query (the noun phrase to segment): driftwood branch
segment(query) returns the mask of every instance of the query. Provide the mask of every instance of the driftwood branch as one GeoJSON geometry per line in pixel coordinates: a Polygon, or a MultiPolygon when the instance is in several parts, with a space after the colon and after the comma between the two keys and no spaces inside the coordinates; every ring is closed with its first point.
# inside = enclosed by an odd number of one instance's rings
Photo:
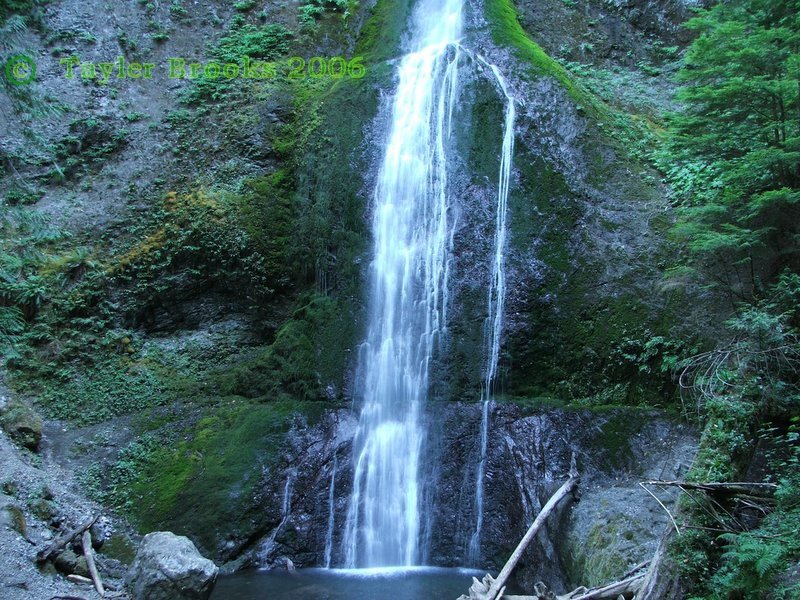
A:
{"type": "Polygon", "coordinates": [[[70,582],[78,584],[93,585],[93,581],[89,578],[80,575],[74,574],[67,574],[67,578],[70,582]]]}
{"type": "Polygon", "coordinates": [[[680,535],[680,530],[676,521],[672,514],[659,498],[650,490],[646,486],[645,482],[640,482],[639,485],[652,497],[656,500],[656,501],[667,514],[672,522],[676,532],[680,535]]]}
{"type": "Polygon", "coordinates": [[[506,585],[514,568],[515,568],[529,544],[535,537],[550,514],[561,501],[575,490],[579,483],[580,479],[576,466],[575,458],[573,454],[569,479],[549,499],[525,534],[499,574],[495,580],[488,573],[481,582],[474,578],[469,598],[477,598],[481,600],[496,600],[502,596],[506,585]]]}
{"type": "Polygon", "coordinates": [[[622,577],[622,579],[626,579],[631,576],[637,573],[641,570],[649,566],[652,560],[648,560],[638,564],[626,572],[622,577]]]}
{"type": "Polygon", "coordinates": [[[518,563],[527,547],[534,538],[550,514],[562,499],[569,495],[579,483],[580,479],[575,463],[575,458],[573,454],[569,480],[565,482],[547,502],[538,515],[487,592],[486,599],[491,600],[498,598],[509,579],[512,572],[518,563]]]}
{"type": "Polygon", "coordinates": [[[667,526],[659,541],[659,544],[652,558],[648,569],[633,600],[677,600],[684,597],[681,588],[677,571],[670,562],[667,549],[673,533],[672,527],[667,526]]]}
{"type": "Polygon", "coordinates": [[[106,594],[95,563],[91,539],[91,534],[88,529],[83,532],[82,539],[82,545],[88,568],[92,581],[98,594],[102,597],[106,594]]]}
{"type": "MultiPolygon", "coordinates": [[[[632,576],[625,575],[622,580],[591,589],[580,587],[566,594],[557,596],[541,582],[537,583],[534,587],[534,595],[517,596],[513,595],[503,595],[501,600],[617,600],[621,597],[630,597],[639,589],[646,574],[642,573],[632,576]]],[[[636,570],[640,569],[646,562],[641,565],[637,565],[636,570]]]]}
{"type": "Polygon", "coordinates": [[[77,527],[60,536],[53,541],[46,547],[41,550],[37,553],[37,562],[44,562],[54,555],[59,553],[75,538],[91,527],[95,522],[99,515],[95,515],[82,523],[77,527]]]}
{"type": "Polygon", "coordinates": [[[624,596],[636,593],[640,588],[645,577],[645,574],[638,574],[616,582],[597,588],[590,590],[583,594],[576,596],[558,597],[558,600],[596,600],[617,599],[620,595],[624,596]]]}
{"type": "Polygon", "coordinates": [[[737,482],[698,482],[676,481],[652,480],[644,483],[648,485],[673,486],[685,489],[703,490],[701,491],[724,493],[735,495],[744,495],[759,498],[772,497],[777,489],[777,484],[769,483],[737,482]]]}

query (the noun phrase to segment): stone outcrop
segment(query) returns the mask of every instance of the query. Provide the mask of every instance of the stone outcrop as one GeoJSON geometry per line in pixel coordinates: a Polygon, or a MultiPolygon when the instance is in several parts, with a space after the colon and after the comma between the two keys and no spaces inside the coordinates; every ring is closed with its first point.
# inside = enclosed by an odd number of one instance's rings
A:
{"type": "Polygon", "coordinates": [[[201,556],[192,542],[184,536],[178,536],[170,532],[153,532],[143,538],[127,578],[132,597],[136,600],[207,600],[210,596],[219,570],[212,561],[201,556]]]}
{"type": "Polygon", "coordinates": [[[11,399],[0,404],[0,424],[10,437],[19,444],[31,450],[37,450],[42,436],[43,421],[35,411],[22,401],[15,399],[11,399]]]}
{"type": "MultiPolygon", "coordinates": [[[[678,476],[689,466],[697,438],[692,430],[653,411],[630,408],[603,410],[522,407],[516,404],[498,403],[492,409],[485,482],[484,525],[479,568],[500,568],[550,495],[565,480],[574,451],[582,479],[580,503],[567,505],[551,517],[544,531],[524,554],[517,576],[528,589],[539,579],[560,593],[590,581],[621,576],[628,568],[651,557],[669,517],[637,483],[643,479],[678,476]]],[[[284,568],[287,557],[298,567],[323,566],[331,506],[329,500],[330,482],[334,476],[333,528],[331,564],[339,566],[352,477],[350,451],[356,416],[349,410],[330,411],[318,426],[292,433],[281,470],[265,474],[260,495],[265,501],[262,512],[273,516],[273,522],[264,525],[263,537],[242,543],[233,568],[258,565],[284,568]]],[[[429,471],[425,473],[426,531],[430,531],[430,547],[424,563],[445,566],[463,566],[476,519],[474,502],[476,469],[480,448],[480,404],[447,402],[429,405],[429,422],[441,424],[429,432],[429,471]]]]}

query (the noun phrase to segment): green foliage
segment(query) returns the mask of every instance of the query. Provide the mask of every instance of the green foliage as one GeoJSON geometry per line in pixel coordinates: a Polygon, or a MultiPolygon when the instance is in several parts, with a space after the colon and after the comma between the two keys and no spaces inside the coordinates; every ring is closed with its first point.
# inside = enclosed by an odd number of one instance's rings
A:
{"type": "Polygon", "coordinates": [[[0,207],[0,232],[3,236],[0,240],[0,305],[6,307],[6,332],[10,334],[14,328],[19,332],[19,323],[15,316],[20,314],[27,320],[32,320],[38,313],[48,294],[47,280],[40,271],[48,261],[47,249],[52,248],[54,244],[68,237],[65,232],[51,226],[48,219],[40,213],[29,209],[0,207]]]}
{"type": "MultiPolygon", "coordinates": [[[[246,56],[252,60],[268,62],[274,61],[288,52],[290,42],[293,37],[292,33],[282,25],[276,24],[257,26],[250,24],[234,25],[222,39],[210,49],[211,56],[222,64],[237,64],[241,67],[246,56]]],[[[224,77],[215,78],[199,77],[181,95],[182,101],[191,105],[222,101],[231,90],[244,84],[257,85],[264,82],[241,77],[230,80],[224,77]]]]}
{"type": "Polygon", "coordinates": [[[695,570],[685,570],[694,586],[694,595],[711,600],[725,600],[738,597],[744,600],[758,600],[767,597],[783,600],[795,599],[800,591],[800,585],[782,579],[781,575],[800,560],[800,539],[796,536],[800,523],[800,447],[799,442],[800,418],[794,417],[788,430],[772,441],[782,447],[780,458],[771,465],[773,476],[779,482],[775,506],[756,528],[748,531],[722,533],[712,545],[707,532],[698,531],[681,534],[675,547],[684,566],[692,565],[695,570]]]}
{"type": "Polygon", "coordinates": [[[710,507],[683,503],[692,525],[710,529],[682,533],[676,540],[673,549],[686,581],[696,598],[723,600],[730,598],[754,599],[766,597],[791,598],[800,590],[776,590],[776,578],[800,557],[800,546],[796,534],[800,521],[800,470],[800,450],[796,426],[800,395],[797,366],[800,362],[800,340],[796,326],[799,315],[800,276],[786,271],[758,303],[745,305],[726,324],[730,341],[713,350],[682,362],[681,387],[692,392],[705,425],[698,454],[687,478],[696,481],[728,481],[740,479],[752,457],[755,437],[760,423],[769,418],[781,420],[791,417],[794,423],[782,441],[785,450],[771,467],[772,478],[778,479],[777,506],[755,529],[748,531],[733,517],[734,507],[710,507]],[[720,529],[725,533],[717,537],[709,532],[720,529]]]}
{"type": "Polygon", "coordinates": [[[223,62],[237,63],[246,56],[252,59],[268,61],[275,60],[288,52],[289,42],[292,38],[292,34],[283,25],[274,24],[261,27],[247,25],[233,29],[221,39],[212,51],[213,56],[223,62]]]}
{"type": "Polygon", "coordinates": [[[151,220],[145,223],[137,242],[114,259],[115,266],[112,272],[116,281],[124,285],[121,310],[131,318],[137,320],[147,317],[148,312],[192,286],[228,290],[235,289],[249,306],[256,306],[262,298],[271,296],[273,289],[265,263],[265,257],[254,248],[247,234],[240,225],[233,201],[226,195],[201,191],[183,196],[172,193],[166,195],[162,209],[151,213],[151,220]]]}
{"type": "Polygon", "coordinates": [[[723,568],[714,576],[713,583],[721,589],[713,595],[719,599],[729,598],[734,594],[741,598],[754,600],[764,598],[774,587],[772,580],[787,564],[788,548],[781,544],[755,536],[751,532],[742,534],[726,534],[719,537],[728,544],[721,557],[723,568]]]}
{"type": "Polygon", "coordinates": [[[344,20],[349,16],[350,0],[311,0],[298,8],[298,20],[304,30],[313,30],[316,26],[317,20],[327,11],[342,13],[344,20]]]}
{"type": "Polygon", "coordinates": [[[14,16],[20,17],[31,24],[40,29],[44,29],[44,10],[47,0],[0,0],[0,26],[4,25],[6,21],[14,18],[14,16]]]}
{"type": "Polygon", "coordinates": [[[673,233],[690,248],[695,264],[702,268],[707,278],[742,299],[760,295],[764,283],[771,281],[786,266],[796,269],[800,255],[797,242],[800,207],[800,121],[796,118],[800,107],[800,55],[797,48],[800,31],[795,0],[733,0],[702,11],[687,25],[700,34],[688,50],[678,79],[684,84],[678,96],[685,109],[671,118],[669,143],[659,160],[675,192],[681,218],[673,233]]]}
{"type": "Polygon", "coordinates": [[[88,117],[76,120],[70,123],[69,134],[54,143],[53,154],[59,165],[52,174],[56,179],[81,177],[116,153],[126,145],[129,133],[127,129],[118,127],[111,119],[97,119],[88,117]]]}
{"type": "Polygon", "coordinates": [[[234,3],[235,10],[242,12],[246,12],[250,10],[255,7],[257,3],[256,0],[241,0],[234,3]]]}
{"type": "Polygon", "coordinates": [[[68,420],[77,420],[84,424],[92,424],[107,420],[115,416],[137,412],[146,407],[171,400],[164,394],[157,378],[145,363],[121,358],[108,358],[94,363],[88,371],[71,364],[58,370],[58,375],[61,380],[60,385],[45,385],[40,398],[46,413],[51,417],[68,420]]]}
{"type": "Polygon", "coordinates": [[[796,300],[800,290],[800,277],[787,271],[765,293],[766,297],[757,303],[742,305],[734,316],[725,323],[730,341],[719,345],[715,350],[696,355],[679,363],[682,388],[690,394],[696,402],[698,411],[710,400],[736,397],[754,404],[761,413],[774,414],[789,410],[796,410],[800,401],[800,391],[796,368],[800,363],[800,334],[796,327],[800,314],[796,300]]]}
{"type": "Polygon", "coordinates": [[[182,20],[188,17],[188,11],[175,0],[170,6],[169,11],[172,17],[177,20],[182,20]]]}

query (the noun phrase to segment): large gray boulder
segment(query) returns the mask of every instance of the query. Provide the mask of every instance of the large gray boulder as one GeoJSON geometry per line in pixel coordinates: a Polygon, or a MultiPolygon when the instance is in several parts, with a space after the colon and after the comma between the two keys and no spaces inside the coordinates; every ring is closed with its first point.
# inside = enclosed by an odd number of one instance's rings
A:
{"type": "Polygon", "coordinates": [[[176,535],[170,532],[152,532],[143,538],[127,577],[129,587],[133,600],[207,600],[210,596],[219,570],[212,561],[201,556],[194,544],[186,537],[176,535]]]}

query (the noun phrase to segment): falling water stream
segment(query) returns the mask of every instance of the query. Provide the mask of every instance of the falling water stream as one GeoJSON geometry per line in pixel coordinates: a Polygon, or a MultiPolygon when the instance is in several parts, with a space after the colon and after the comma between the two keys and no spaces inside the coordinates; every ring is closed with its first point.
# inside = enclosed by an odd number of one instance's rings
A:
{"type": "Polygon", "coordinates": [[[469,543],[467,558],[469,564],[478,564],[480,557],[480,545],[484,516],[484,483],[488,448],[489,418],[499,360],[506,288],[505,279],[505,253],[507,208],[514,144],[515,105],[507,84],[496,65],[488,65],[500,87],[506,100],[505,121],[498,187],[498,198],[495,219],[495,240],[490,282],[488,289],[487,312],[484,337],[486,347],[486,363],[482,385],[481,399],[482,403],[480,439],[480,455],[476,470],[476,488],[475,504],[476,526],[469,543]]]}
{"type": "MultiPolygon", "coordinates": [[[[458,45],[463,23],[463,0],[422,0],[416,9],[410,52],[403,57],[398,69],[398,85],[393,100],[390,129],[374,195],[374,258],[372,262],[368,334],[360,353],[363,393],[360,420],[354,443],[354,480],[347,516],[343,546],[346,568],[418,565],[421,556],[420,539],[423,484],[420,480],[420,465],[426,434],[420,411],[428,393],[429,369],[435,350],[447,329],[448,282],[453,240],[452,206],[448,186],[448,168],[453,111],[457,103],[459,61],[465,51],[458,45]]],[[[514,101],[498,68],[477,57],[493,74],[506,100],[506,109],[486,322],[486,363],[482,387],[481,454],[476,474],[476,525],[467,551],[472,562],[478,559],[483,518],[483,493],[490,409],[499,356],[505,293],[504,257],[508,192],[514,141],[514,101]]]]}
{"type": "Polygon", "coordinates": [[[261,549],[262,563],[264,558],[268,556],[270,552],[275,545],[277,536],[284,528],[291,512],[291,500],[293,484],[297,473],[291,469],[288,474],[284,487],[281,508],[281,519],[279,523],[270,533],[262,545],[261,549]]]}
{"type": "Polygon", "coordinates": [[[337,458],[335,454],[334,456],[328,498],[329,513],[328,518],[328,526],[326,534],[326,540],[324,554],[324,564],[325,568],[330,568],[333,544],[333,538],[335,522],[335,511],[334,507],[335,501],[335,481],[337,469],[337,458]]]}
{"type": "Polygon", "coordinates": [[[428,390],[429,367],[436,341],[446,327],[448,265],[452,239],[447,186],[448,143],[455,103],[460,50],[456,43],[462,31],[462,0],[423,0],[417,8],[410,53],[404,56],[398,70],[398,85],[393,102],[389,134],[374,196],[374,258],[372,262],[368,334],[361,353],[364,388],[359,426],[354,443],[354,479],[344,536],[345,566],[349,568],[416,565],[420,556],[421,503],[420,458],[426,435],[420,412],[428,390]]]}

